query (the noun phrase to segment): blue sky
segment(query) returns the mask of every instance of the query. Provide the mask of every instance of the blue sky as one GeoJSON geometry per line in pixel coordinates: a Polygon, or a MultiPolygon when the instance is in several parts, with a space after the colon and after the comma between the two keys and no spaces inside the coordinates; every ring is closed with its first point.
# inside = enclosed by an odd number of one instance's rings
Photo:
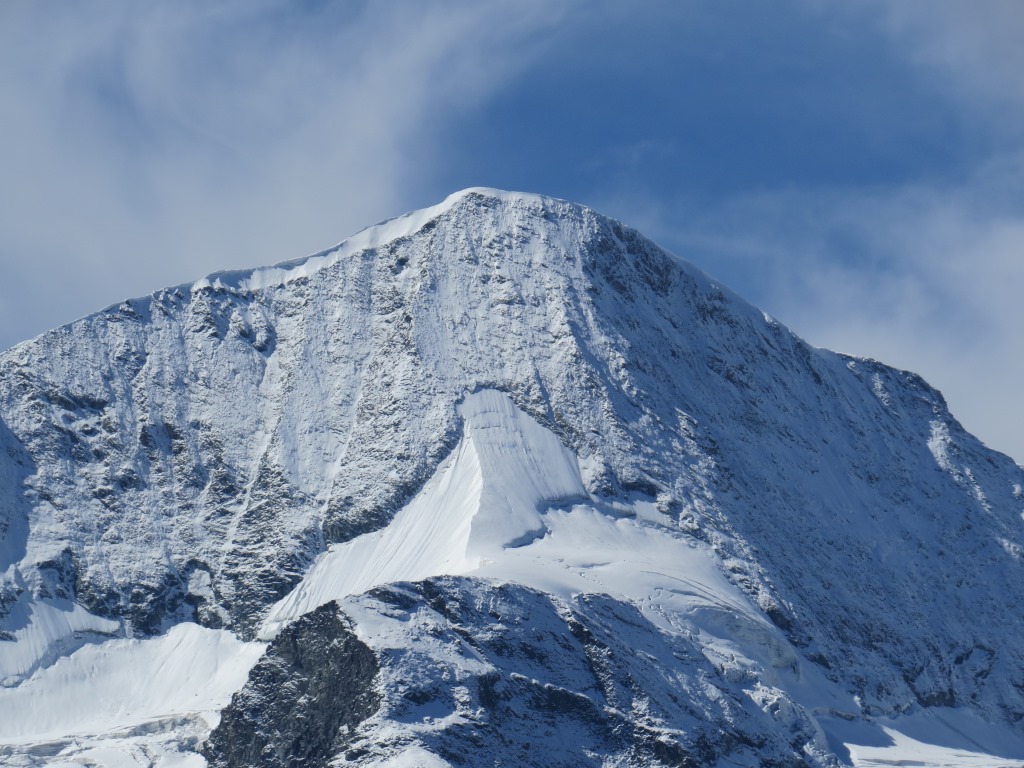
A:
{"type": "Polygon", "coordinates": [[[918,371],[945,392],[955,414],[987,443],[1024,461],[1024,413],[1018,393],[1024,374],[1024,72],[1024,4],[1011,0],[718,2],[573,0],[474,2],[88,2],[69,4],[8,0],[0,15],[0,348],[111,303],[222,269],[276,262],[322,249],[370,223],[438,201],[456,189],[476,185],[533,191],[582,202],[632,224],[741,293],[815,344],[876,358],[918,371]]]}

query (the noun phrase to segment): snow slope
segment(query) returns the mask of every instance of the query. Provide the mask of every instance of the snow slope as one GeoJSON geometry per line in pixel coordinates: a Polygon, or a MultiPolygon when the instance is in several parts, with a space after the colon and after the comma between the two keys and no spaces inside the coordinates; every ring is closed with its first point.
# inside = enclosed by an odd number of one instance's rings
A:
{"type": "Polygon", "coordinates": [[[242,643],[228,632],[202,628],[189,622],[174,626],[165,636],[141,640],[121,639],[84,647],[37,672],[16,687],[0,689],[0,753],[5,765],[31,764],[29,755],[66,759],[69,764],[116,765],[145,765],[147,751],[155,755],[167,751],[160,764],[173,765],[181,743],[204,737],[233,692],[240,688],[265,647],[260,643],[242,643]],[[165,741],[171,741],[170,748],[162,749],[165,741]]]}
{"type": "Polygon", "coordinates": [[[778,666],[796,665],[798,659],[783,636],[739,589],[726,578],[710,546],[678,531],[672,521],[648,501],[597,501],[585,491],[578,459],[560,443],[557,437],[517,408],[504,392],[483,390],[467,395],[459,408],[463,421],[463,438],[437,473],[387,527],[330,548],[289,595],[273,607],[259,636],[272,640],[281,626],[328,602],[359,594],[381,585],[449,574],[465,574],[529,586],[567,600],[587,592],[607,594],[637,603],[650,620],[672,632],[704,625],[740,641],[750,640],[778,666]]]}
{"type": "MultiPolygon", "coordinates": [[[[284,627],[332,599],[356,615],[362,599],[397,582],[431,584],[472,602],[503,583],[541,611],[598,623],[590,595],[608,595],[610,616],[640,616],[634,643],[667,643],[690,660],[664,696],[741,696],[745,733],[798,762],[880,760],[886,727],[915,739],[905,725],[937,708],[996,730],[979,748],[935,736],[934,746],[1012,759],[1024,709],[1023,469],[963,431],[935,390],[913,374],[810,347],[765,314],[623,225],[580,206],[539,196],[474,189],[454,195],[440,205],[377,225],[322,254],[273,267],[217,275],[110,308],[0,353],[0,681],[20,696],[62,663],[130,643],[161,643],[194,621],[217,638],[279,640],[284,627]],[[467,577],[462,583],[430,581],[443,574],[467,577]],[[867,724],[848,738],[847,723],[867,724]]],[[[174,700],[131,716],[139,722],[185,717],[182,743],[204,738],[197,714],[224,701],[226,687],[185,713],[174,700]]],[[[608,754],[654,755],[648,736],[618,742],[607,701],[594,725],[608,754]]],[[[466,625],[442,616],[439,631],[489,633],[484,610],[466,625]]],[[[379,761],[441,748],[410,736],[379,761]]],[[[370,620],[355,619],[363,641],[382,654],[370,620]]],[[[433,611],[423,586],[409,588],[418,612],[433,611]]],[[[726,755],[737,732],[705,734],[726,755]]],[[[36,747],[5,735],[22,760],[36,747]]],[[[526,674],[491,658],[492,672],[526,674]]],[[[401,661],[379,674],[415,674],[401,661]]],[[[564,659],[590,658],[584,642],[564,659]]],[[[641,664],[633,680],[654,674],[641,664]]]]}
{"type": "Polygon", "coordinates": [[[385,528],[332,547],[312,568],[308,575],[269,615],[270,628],[297,617],[324,603],[394,581],[415,580],[439,574],[469,573],[492,559],[543,534],[546,529],[538,507],[545,502],[587,497],[576,461],[555,436],[517,409],[505,393],[486,390],[468,395],[458,408],[464,424],[464,437],[434,477],[429,480],[419,494],[385,528]]]}

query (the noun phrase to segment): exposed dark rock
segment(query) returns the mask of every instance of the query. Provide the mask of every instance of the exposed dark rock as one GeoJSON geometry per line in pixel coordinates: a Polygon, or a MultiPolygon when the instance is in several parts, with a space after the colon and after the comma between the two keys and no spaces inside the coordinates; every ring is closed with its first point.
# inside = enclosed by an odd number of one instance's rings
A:
{"type": "Polygon", "coordinates": [[[285,628],[253,669],[244,688],[234,695],[203,750],[210,764],[218,768],[313,768],[326,765],[332,756],[345,749],[354,728],[378,709],[380,701],[375,685],[379,667],[373,652],[354,635],[349,621],[333,601],[304,616],[285,628]]]}

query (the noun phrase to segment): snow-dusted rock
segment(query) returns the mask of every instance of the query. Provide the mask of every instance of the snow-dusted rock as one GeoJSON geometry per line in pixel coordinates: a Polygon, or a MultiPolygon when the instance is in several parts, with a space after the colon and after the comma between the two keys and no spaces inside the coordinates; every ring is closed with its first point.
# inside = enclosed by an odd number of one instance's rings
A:
{"type": "MultiPolygon", "coordinates": [[[[334,749],[339,765],[401,765],[409,759],[416,765],[627,766],[688,765],[805,766],[804,740],[796,741],[736,683],[731,683],[705,658],[695,637],[659,631],[634,605],[593,593],[565,601],[513,583],[499,585],[474,579],[442,577],[411,583],[388,584],[341,602],[341,609],[355,621],[355,630],[380,658],[377,708],[342,730],[334,749]]],[[[317,635],[308,617],[339,609],[332,601],[290,625],[269,648],[293,645],[292,634],[317,635]]],[[[318,723],[326,702],[309,697],[289,714],[301,723],[318,723]]],[[[280,725],[260,722],[264,709],[250,702],[256,686],[250,683],[237,698],[249,703],[249,722],[270,732],[280,725]]],[[[321,669],[307,665],[303,680],[315,677],[321,669]]],[[[327,704],[326,711],[340,715],[340,704],[327,704]]],[[[222,740],[219,728],[212,741],[222,740]]]]}

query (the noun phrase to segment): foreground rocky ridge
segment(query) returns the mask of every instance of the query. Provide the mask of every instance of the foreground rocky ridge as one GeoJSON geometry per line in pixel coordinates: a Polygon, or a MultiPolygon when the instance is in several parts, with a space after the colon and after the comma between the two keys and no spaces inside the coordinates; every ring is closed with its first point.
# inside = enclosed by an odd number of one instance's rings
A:
{"type": "MultiPolygon", "coordinates": [[[[744,693],[742,685],[729,681],[705,658],[694,639],[661,632],[634,607],[602,595],[585,595],[568,604],[516,584],[496,585],[473,579],[444,577],[377,588],[343,605],[361,626],[374,626],[369,642],[380,660],[379,681],[365,679],[366,664],[348,662],[343,669],[333,669],[336,656],[328,652],[297,659],[285,649],[329,637],[336,641],[351,636],[337,625],[338,604],[328,603],[290,625],[271,645],[211,736],[211,765],[325,765],[336,755],[340,764],[382,765],[406,759],[420,765],[625,766],[710,766],[727,760],[732,765],[806,766],[804,747],[817,736],[813,722],[793,719],[786,733],[744,693]],[[288,657],[289,674],[273,676],[304,681],[340,671],[343,685],[357,684],[354,696],[285,698],[290,705],[278,718],[267,716],[281,706],[281,696],[265,684],[268,670],[281,668],[281,659],[288,657]],[[329,719],[333,726],[325,737],[294,742],[279,730],[291,722],[319,726],[329,719]],[[294,743],[307,751],[260,758],[251,745],[269,741],[288,747],[294,743]],[[372,711],[361,708],[358,719],[338,723],[360,697],[380,691],[372,711]]],[[[828,751],[823,741],[817,747],[819,758],[828,751]]],[[[284,690],[305,689],[302,683],[284,690]]]]}
{"type": "MultiPolygon", "coordinates": [[[[278,267],[220,275],[107,309],[0,354],[0,639],[0,682],[11,686],[88,640],[157,634],[188,620],[253,638],[275,602],[284,599],[330,542],[347,542],[388,525],[455,450],[465,430],[460,408],[474,392],[501,392],[578,458],[581,500],[603,508],[640,503],[656,508],[661,531],[712,552],[730,581],[773,626],[802,680],[812,674],[857,698],[843,717],[883,716],[956,706],[1014,728],[1024,715],[1024,584],[1021,567],[1024,470],[964,432],[935,390],[913,374],[811,348],[773,320],[623,225],[570,203],[527,195],[470,189],[435,207],[366,230],[332,251],[278,267]]],[[[746,701],[779,712],[781,684],[765,669],[740,686],[746,701]]],[[[596,738],[592,762],[627,758],[637,743],[596,738]]],[[[717,732],[720,756],[728,733],[758,735],[777,757],[797,747],[753,729],[717,732]]],[[[821,735],[801,726],[802,759],[824,760],[821,735]]],[[[736,669],[696,637],[691,640],[721,673],[736,669]]],[[[814,705],[801,711],[782,722],[812,722],[814,705]]],[[[488,631],[478,616],[473,631],[488,631]]]]}
{"type": "Polygon", "coordinates": [[[254,766],[324,765],[337,752],[344,752],[352,730],[381,707],[377,690],[378,662],[372,650],[357,638],[335,603],[328,603],[301,617],[278,636],[252,670],[246,686],[233,697],[203,750],[212,765],[228,768],[254,766]]]}

